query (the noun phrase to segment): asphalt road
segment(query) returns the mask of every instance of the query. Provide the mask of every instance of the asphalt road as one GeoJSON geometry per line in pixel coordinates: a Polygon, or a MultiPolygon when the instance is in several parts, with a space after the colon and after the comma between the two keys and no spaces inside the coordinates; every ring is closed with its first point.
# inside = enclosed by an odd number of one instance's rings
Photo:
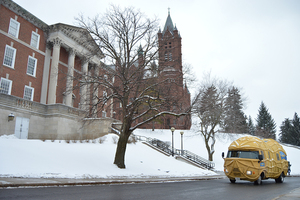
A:
{"type": "Polygon", "coordinates": [[[285,182],[281,184],[276,184],[274,180],[264,180],[262,185],[254,185],[253,183],[244,181],[238,181],[234,184],[231,184],[228,179],[192,181],[163,183],[128,184],[112,185],[84,186],[54,187],[28,188],[16,188],[0,189],[0,199],[29,200],[90,200],[161,200],[192,200],[199,199],[246,200],[254,199],[271,200],[276,197],[287,193],[296,188],[300,188],[300,177],[286,177],[285,182]]]}

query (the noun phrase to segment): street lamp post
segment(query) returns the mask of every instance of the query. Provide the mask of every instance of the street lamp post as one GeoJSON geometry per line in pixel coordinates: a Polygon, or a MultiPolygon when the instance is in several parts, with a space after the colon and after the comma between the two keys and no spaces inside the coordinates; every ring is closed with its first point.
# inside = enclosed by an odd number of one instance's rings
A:
{"type": "Polygon", "coordinates": [[[172,156],[174,156],[174,134],[175,128],[173,127],[171,127],[172,137],[172,156]]]}
{"type": "Polygon", "coordinates": [[[181,136],[181,155],[183,155],[183,136],[184,132],[182,131],[180,132],[181,136]]]}

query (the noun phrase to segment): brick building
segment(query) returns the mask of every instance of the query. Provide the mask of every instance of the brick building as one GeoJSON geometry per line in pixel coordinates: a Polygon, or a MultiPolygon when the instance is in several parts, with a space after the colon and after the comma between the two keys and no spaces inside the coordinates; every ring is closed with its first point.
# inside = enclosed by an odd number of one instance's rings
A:
{"type": "MultiPolygon", "coordinates": [[[[181,37],[175,25],[175,28],[174,26],[169,12],[165,23],[163,31],[159,30],[158,35],[158,46],[160,47],[158,61],[159,75],[162,79],[166,77],[173,79],[176,83],[170,83],[169,87],[171,91],[169,95],[176,99],[176,104],[164,109],[177,113],[181,113],[186,111],[191,105],[190,100],[190,94],[188,89],[186,85],[183,80],[182,59],[182,52],[181,37]]],[[[190,115],[177,118],[177,117],[166,115],[143,126],[142,128],[153,129],[151,128],[162,129],[168,129],[174,127],[177,129],[190,129],[191,125],[191,119],[190,115]]]]}
{"type": "MultiPolygon", "coordinates": [[[[191,107],[190,98],[190,94],[186,84],[184,84],[182,64],[181,41],[181,37],[176,27],[174,26],[169,12],[163,31],[159,30],[157,34],[159,50],[158,59],[158,67],[155,63],[152,68],[156,68],[156,75],[153,77],[144,75],[143,83],[139,84],[146,84],[142,88],[146,88],[147,82],[151,85],[151,79],[158,79],[158,83],[168,78],[171,82],[165,82],[161,90],[156,87],[155,92],[159,92],[161,96],[165,96],[169,99],[172,98],[164,106],[160,106],[160,110],[153,113],[149,113],[145,118],[140,117],[133,122],[133,125],[139,124],[152,115],[154,115],[160,111],[169,111],[175,113],[184,113],[191,107]]],[[[139,127],[139,128],[152,129],[169,129],[174,126],[177,129],[190,129],[191,125],[191,119],[190,115],[186,116],[177,117],[170,115],[165,115],[150,122],[139,127]]],[[[131,68],[132,72],[136,70],[141,66],[143,62],[143,51],[140,45],[138,52],[138,59],[131,68]]],[[[113,116],[121,121],[122,117],[122,108],[120,103],[115,102],[113,110],[117,114],[113,116]]],[[[142,105],[135,111],[137,116],[142,113],[149,108],[142,105]]],[[[119,82],[115,82],[115,84],[121,84],[120,80],[119,82]]],[[[132,99],[136,98],[135,96],[131,96],[132,99]]]]}
{"type": "MultiPolygon", "coordinates": [[[[159,30],[158,37],[159,46],[162,47],[159,53],[159,66],[162,70],[161,76],[173,77],[176,82],[173,86],[174,87],[172,95],[177,98],[177,105],[172,108],[174,112],[179,113],[186,111],[186,109],[190,107],[190,94],[186,84],[185,85],[183,80],[182,57],[182,52],[181,37],[178,31],[176,26],[174,27],[171,17],[169,12],[163,31],[159,30]]],[[[166,116],[162,125],[161,128],[169,128],[172,126],[178,129],[190,129],[191,125],[191,118],[189,115],[178,118],[171,116],[166,116]]]]}
{"type": "Polygon", "coordinates": [[[72,134],[82,135],[91,132],[96,132],[102,134],[109,132],[109,127],[114,120],[111,117],[112,109],[106,108],[109,112],[104,115],[105,118],[98,118],[91,123],[84,123],[82,118],[86,116],[84,111],[88,109],[86,102],[91,101],[89,91],[97,91],[100,95],[101,91],[87,86],[70,91],[74,86],[78,85],[78,80],[72,80],[72,76],[77,77],[78,75],[103,73],[101,60],[104,56],[100,53],[97,56],[90,52],[95,48],[83,43],[80,37],[85,30],[80,28],[64,24],[60,24],[48,25],[17,4],[10,0],[0,0],[0,7],[0,116],[1,134],[14,134],[22,138],[33,138],[44,137],[47,135],[56,135],[61,138],[67,135],[72,134]],[[15,118],[12,122],[8,122],[8,117],[12,112],[15,118]]]}
{"type": "MultiPolygon", "coordinates": [[[[71,90],[75,86],[79,85],[79,81],[70,77],[82,77],[86,74],[93,74],[105,73],[102,61],[104,57],[100,49],[97,55],[91,53],[95,47],[84,44],[80,37],[86,30],[73,26],[59,23],[52,25],[48,25],[17,4],[10,0],[0,0],[0,116],[1,134],[14,134],[21,138],[37,138],[52,134],[61,138],[69,134],[77,134],[82,135],[92,131],[103,134],[109,132],[111,124],[119,118],[114,110],[113,102],[104,108],[101,115],[89,115],[95,119],[90,123],[83,123],[82,120],[85,115],[85,111],[89,109],[87,102],[93,101],[90,90],[103,96],[103,90],[86,86],[71,90]],[[10,123],[7,118],[12,112],[15,117],[10,123]]],[[[165,74],[175,70],[174,76],[182,71],[181,50],[181,38],[169,15],[163,32],[158,33],[159,41],[167,44],[165,52],[160,52],[159,65],[167,65],[171,67],[165,74]]],[[[174,119],[170,117],[162,120],[165,122],[156,125],[156,128],[168,128],[173,124],[177,128],[189,129],[190,125],[190,119],[174,119]]],[[[178,90],[180,95],[185,97],[181,104],[185,106],[190,105],[190,96],[181,79],[178,90]]]]}

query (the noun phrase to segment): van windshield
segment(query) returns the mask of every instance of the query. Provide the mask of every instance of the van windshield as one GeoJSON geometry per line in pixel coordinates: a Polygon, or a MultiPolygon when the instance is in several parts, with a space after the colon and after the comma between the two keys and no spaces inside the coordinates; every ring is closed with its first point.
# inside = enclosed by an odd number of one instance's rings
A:
{"type": "Polygon", "coordinates": [[[258,159],[259,152],[257,151],[228,151],[227,158],[243,158],[254,159],[258,159]]]}

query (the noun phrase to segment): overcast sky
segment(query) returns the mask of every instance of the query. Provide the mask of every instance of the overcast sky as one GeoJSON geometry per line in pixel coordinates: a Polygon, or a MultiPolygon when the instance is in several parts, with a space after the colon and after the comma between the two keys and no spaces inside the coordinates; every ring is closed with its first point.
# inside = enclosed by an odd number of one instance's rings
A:
{"type": "Polygon", "coordinates": [[[191,65],[198,79],[202,77],[203,73],[211,71],[211,75],[234,82],[237,87],[243,88],[244,95],[248,98],[247,107],[244,111],[246,115],[250,115],[254,121],[257,116],[259,107],[262,100],[277,124],[277,133],[282,122],[286,118],[292,119],[296,111],[300,115],[300,9],[300,0],[153,0],[149,1],[133,0],[53,0],[49,1],[33,0],[16,0],[14,1],[49,25],[57,23],[75,24],[74,18],[80,13],[91,17],[105,12],[111,3],[124,7],[132,6],[138,9],[151,18],[157,16],[160,20],[160,26],[162,30],[167,16],[169,7],[173,22],[177,27],[182,37],[182,46],[183,62],[191,65]]]}

